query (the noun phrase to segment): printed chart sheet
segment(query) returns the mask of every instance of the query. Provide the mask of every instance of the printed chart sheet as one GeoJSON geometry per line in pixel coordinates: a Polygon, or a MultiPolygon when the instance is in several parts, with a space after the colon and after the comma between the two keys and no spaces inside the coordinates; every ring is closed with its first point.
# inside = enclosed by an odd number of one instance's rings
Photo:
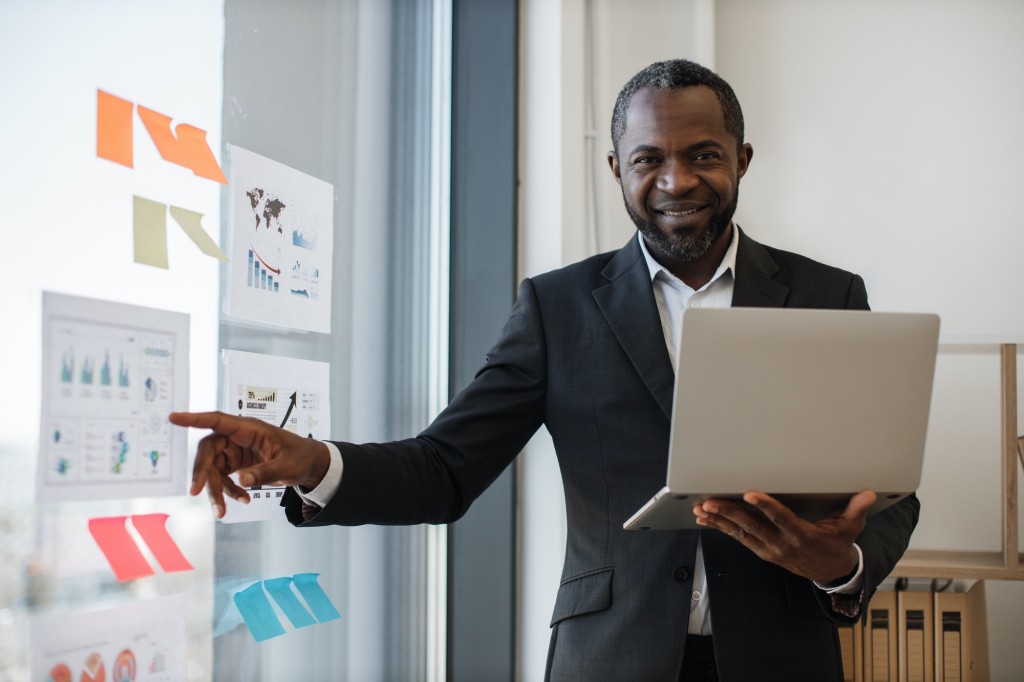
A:
{"type": "Polygon", "coordinates": [[[227,301],[227,314],[239,319],[302,330],[329,333],[331,325],[331,274],[333,247],[333,185],[239,147],[233,146],[229,148],[231,181],[229,185],[230,204],[231,263],[227,301]]]}
{"type": "Polygon", "coordinates": [[[39,499],[49,501],[114,499],[185,494],[186,430],[172,428],[168,421],[169,412],[187,409],[189,360],[188,351],[189,317],[184,314],[66,295],[44,292],[43,317],[42,405],[38,483],[39,499]]]}
{"type": "Polygon", "coordinates": [[[58,682],[99,682],[129,680],[136,682],[168,682],[186,679],[186,622],[184,596],[177,595],[133,603],[106,610],[34,617],[31,624],[31,679],[58,682]]]}
{"type": "MultiPolygon", "coordinates": [[[[329,363],[229,350],[224,350],[223,355],[225,367],[224,378],[225,395],[222,409],[226,412],[260,419],[302,436],[322,440],[330,437],[329,363]]],[[[280,503],[285,487],[249,488],[250,504],[242,504],[226,497],[226,512],[223,522],[228,523],[285,518],[280,503]]]]}

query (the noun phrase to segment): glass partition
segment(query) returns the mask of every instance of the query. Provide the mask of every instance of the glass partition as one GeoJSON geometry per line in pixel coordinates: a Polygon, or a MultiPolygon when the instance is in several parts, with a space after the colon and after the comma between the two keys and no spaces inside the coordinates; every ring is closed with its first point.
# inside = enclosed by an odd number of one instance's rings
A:
{"type": "MultiPolygon", "coordinates": [[[[148,419],[155,409],[232,409],[235,351],[268,356],[276,372],[294,360],[318,362],[327,392],[294,407],[285,421],[320,404],[330,437],[361,442],[408,436],[425,426],[447,398],[447,184],[450,9],[447,1],[366,0],[113,2],[96,5],[47,0],[0,5],[0,86],[8,97],[0,139],[8,237],[2,368],[9,381],[0,431],[0,473],[8,487],[0,508],[0,682],[63,676],[92,680],[134,667],[138,680],[441,679],[445,669],[445,530],[437,527],[295,529],[279,517],[241,523],[215,522],[204,498],[185,497],[183,485],[200,432],[162,450],[151,444],[164,425],[148,419]],[[249,152],[267,160],[271,178],[292,178],[329,206],[331,247],[317,268],[303,269],[286,249],[249,260],[234,255],[240,244],[238,192],[247,189],[232,183],[249,152]],[[138,340],[154,332],[138,309],[113,306],[103,326],[90,317],[107,309],[96,300],[188,316],[187,349],[143,379],[135,373],[168,358],[138,340]],[[238,303],[259,293],[328,302],[312,318],[251,315],[238,303]],[[115,400],[124,399],[129,427],[114,425],[107,405],[63,423],[62,401],[115,400]],[[78,350],[57,350],[54,308],[44,302],[44,291],[64,301],[78,350]],[[315,593],[298,588],[307,573],[339,617],[324,616],[315,593]],[[252,605],[237,595],[247,590],[269,607],[261,626],[252,605]],[[180,474],[165,490],[148,486],[167,466],[180,474]],[[282,586],[314,621],[300,627],[282,586]],[[88,441],[101,453],[99,470],[83,451],[88,441]],[[308,286],[293,286],[285,266],[301,273],[308,286]],[[125,557],[135,551],[141,559],[132,575],[125,557]],[[135,637],[133,646],[116,646],[117,637],[135,637]],[[175,550],[188,565],[173,564],[175,550]]],[[[302,202],[277,207],[261,197],[247,218],[280,229],[302,202]]],[[[286,241],[309,248],[313,234],[299,230],[286,241]]]]}

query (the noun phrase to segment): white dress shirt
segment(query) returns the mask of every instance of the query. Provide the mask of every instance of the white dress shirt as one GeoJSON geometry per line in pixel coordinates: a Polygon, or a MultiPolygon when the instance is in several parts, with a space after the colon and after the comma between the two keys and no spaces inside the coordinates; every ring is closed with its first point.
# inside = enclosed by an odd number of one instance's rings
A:
{"type": "MultiPolygon", "coordinates": [[[[734,287],[734,274],[738,240],[738,230],[733,229],[731,242],[717,270],[706,284],[696,291],[667,270],[650,255],[642,236],[638,231],[637,236],[651,276],[653,291],[661,319],[663,332],[673,370],[677,368],[679,346],[683,324],[683,314],[688,307],[726,308],[731,306],[734,287]]],[[[695,562],[688,629],[688,634],[711,635],[710,601],[701,545],[699,540],[695,562]]]]}

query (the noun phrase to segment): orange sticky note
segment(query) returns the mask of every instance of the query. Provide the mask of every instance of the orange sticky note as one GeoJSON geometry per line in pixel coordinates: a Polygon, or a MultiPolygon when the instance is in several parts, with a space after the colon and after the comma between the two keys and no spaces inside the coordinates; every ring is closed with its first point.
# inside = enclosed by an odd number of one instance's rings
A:
{"type": "Polygon", "coordinates": [[[106,558],[118,580],[123,581],[154,575],[154,571],[142,554],[129,534],[125,524],[127,516],[92,518],[88,523],[89,531],[106,558]]]}
{"type": "Polygon", "coordinates": [[[138,114],[162,157],[168,161],[191,169],[194,174],[227,185],[227,180],[206,140],[206,131],[188,124],[179,124],[172,134],[171,127],[171,118],[140,105],[138,109],[138,114]]]}
{"type": "Polygon", "coordinates": [[[165,528],[169,515],[160,513],[142,515],[132,515],[131,520],[133,525],[165,572],[172,572],[193,570],[193,567],[184,556],[165,528]]]}
{"type": "Polygon", "coordinates": [[[133,103],[97,89],[97,156],[104,158],[129,167],[133,167],[133,103]]]}

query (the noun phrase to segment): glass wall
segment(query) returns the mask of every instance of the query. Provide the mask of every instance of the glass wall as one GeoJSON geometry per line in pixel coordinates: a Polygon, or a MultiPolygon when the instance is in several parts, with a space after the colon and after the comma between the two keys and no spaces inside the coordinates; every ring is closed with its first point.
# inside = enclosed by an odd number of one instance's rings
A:
{"type": "MultiPolygon", "coordinates": [[[[151,460],[180,473],[167,494],[142,494],[106,459],[126,452],[131,429],[102,442],[105,488],[77,478],[82,500],[47,482],[89,465],[73,447],[63,464],[44,456],[65,433],[92,434],[107,415],[102,409],[68,432],[53,427],[60,396],[53,344],[46,345],[44,291],[65,295],[85,321],[95,299],[188,315],[188,370],[173,384],[176,409],[233,409],[235,350],[271,357],[269,366],[288,367],[287,359],[315,361],[330,369],[321,421],[330,421],[330,437],[361,442],[408,436],[424,426],[447,398],[447,119],[450,18],[447,1],[366,0],[111,2],[99,6],[51,0],[31,3],[0,3],[0,88],[8,95],[0,141],[7,224],[6,294],[0,304],[8,328],[0,342],[3,376],[0,472],[7,486],[0,508],[0,682],[62,676],[96,678],[132,661],[139,679],[354,679],[440,679],[445,671],[445,530],[432,527],[294,529],[277,514],[263,521],[215,523],[204,498],[186,498],[183,487],[200,432],[151,460]],[[302,270],[310,287],[287,287],[311,296],[317,282],[331,282],[316,294],[330,333],[302,318],[244,313],[250,262],[234,255],[242,245],[237,198],[243,162],[249,152],[265,159],[271,178],[291,178],[326,195],[334,246],[315,272],[302,270]],[[303,593],[298,603],[318,621],[300,628],[266,581],[311,573],[340,618],[322,618],[303,593]],[[258,641],[250,606],[240,606],[236,595],[256,585],[282,633],[258,641]],[[119,518],[117,536],[137,548],[150,574],[125,578],[120,556],[98,529],[119,518]],[[205,147],[226,183],[199,172],[205,147]],[[164,566],[169,541],[191,568],[164,566]],[[167,523],[159,544],[143,521],[164,516],[167,523]],[[106,652],[123,635],[137,638],[114,656],[106,652]]],[[[246,219],[261,217],[284,235],[289,211],[299,206],[280,196],[281,208],[261,197],[246,219]]],[[[286,249],[256,260],[279,287],[289,284],[284,266],[299,267],[286,249]]],[[[131,309],[114,308],[105,328],[128,333],[141,323],[131,309]]],[[[145,403],[150,388],[125,379],[124,396],[145,403]]],[[[105,389],[90,390],[76,373],[75,400],[99,399],[105,389]]]]}

